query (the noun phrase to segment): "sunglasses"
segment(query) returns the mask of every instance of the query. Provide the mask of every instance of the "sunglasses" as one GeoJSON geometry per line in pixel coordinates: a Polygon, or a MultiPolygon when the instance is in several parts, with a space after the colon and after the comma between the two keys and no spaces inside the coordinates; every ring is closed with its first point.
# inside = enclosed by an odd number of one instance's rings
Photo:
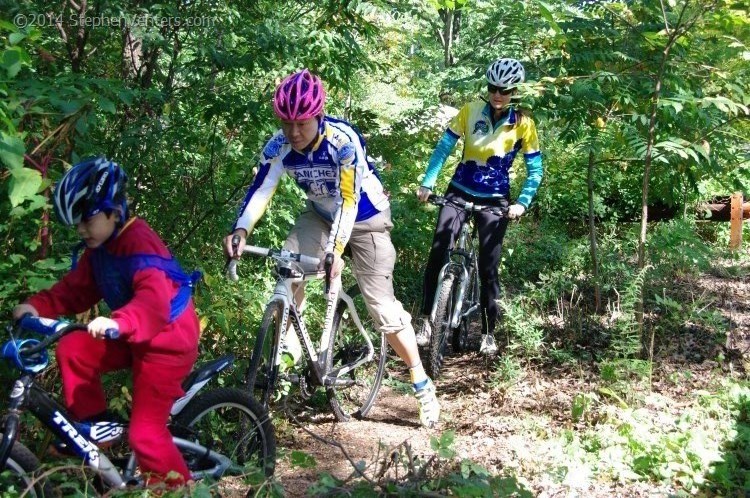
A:
{"type": "Polygon", "coordinates": [[[493,93],[500,93],[500,94],[505,96],[507,95],[511,95],[515,90],[515,88],[503,87],[499,87],[488,83],[487,87],[488,93],[492,94],[493,93]]]}

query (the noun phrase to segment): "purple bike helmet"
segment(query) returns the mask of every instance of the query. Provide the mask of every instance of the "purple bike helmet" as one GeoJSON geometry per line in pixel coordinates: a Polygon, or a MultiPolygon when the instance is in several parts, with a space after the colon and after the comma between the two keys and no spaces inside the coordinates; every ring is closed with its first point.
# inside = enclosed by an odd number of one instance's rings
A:
{"type": "Polygon", "coordinates": [[[286,77],[276,89],[273,103],[275,112],[280,119],[294,121],[303,121],[319,115],[323,112],[326,94],[321,79],[304,69],[286,77]]]}

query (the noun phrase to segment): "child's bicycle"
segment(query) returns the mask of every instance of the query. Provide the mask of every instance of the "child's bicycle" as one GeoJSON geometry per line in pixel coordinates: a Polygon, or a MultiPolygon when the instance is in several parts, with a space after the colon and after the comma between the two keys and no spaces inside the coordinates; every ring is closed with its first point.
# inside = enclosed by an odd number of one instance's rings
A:
{"type": "MultiPolygon", "coordinates": [[[[49,363],[47,348],[69,332],[86,329],[86,325],[33,317],[28,314],[16,324],[7,326],[10,339],[2,347],[0,354],[21,372],[12,389],[6,414],[0,428],[0,489],[22,494],[26,489],[27,496],[54,496],[50,482],[44,476],[34,475],[40,471],[40,463],[36,456],[17,439],[21,436],[22,413],[27,410],[55,435],[67,450],[82,458],[85,466],[92,470],[107,490],[143,486],[135,457],[127,445],[127,425],[116,421],[82,422],[76,420],[34,380],[37,374],[45,370],[49,363]],[[47,335],[41,340],[18,337],[25,330],[47,335]],[[105,452],[97,445],[112,440],[119,441],[105,452]]],[[[209,381],[233,363],[233,354],[209,362],[194,370],[183,382],[184,396],[177,400],[172,408],[170,428],[175,443],[185,459],[194,480],[240,474],[257,470],[269,476],[274,472],[276,443],[267,412],[245,391],[233,388],[215,388],[195,396],[209,381]]],[[[117,330],[110,330],[107,337],[116,338],[117,330]]]]}
{"type": "MultiPolygon", "coordinates": [[[[303,267],[317,267],[320,260],[315,257],[279,250],[246,245],[244,252],[276,260],[277,281],[273,295],[267,304],[250,360],[248,375],[248,384],[263,406],[267,407],[279,379],[283,351],[283,343],[289,322],[299,338],[306,365],[301,375],[288,377],[290,381],[298,383],[303,396],[310,397],[316,387],[324,387],[331,408],[337,420],[348,421],[351,417],[360,418],[366,416],[375,401],[385,370],[387,343],[384,335],[376,331],[366,329],[361,322],[353,298],[361,293],[356,285],[347,292],[342,289],[340,277],[331,282],[330,273],[332,259],[326,259],[326,272],[306,272],[303,267]],[[294,296],[292,285],[315,279],[325,279],[326,311],[322,334],[317,350],[313,344],[294,296]]],[[[237,280],[236,265],[238,260],[231,260],[228,269],[230,278],[237,280]]]]}
{"type": "Polygon", "coordinates": [[[449,335],[454,353],[467,350],[469,327],[471,321],[475,319],[480,311],[480,291],[478,274],[476,230],[473,221],[473,213],[484,211],[488,211],[501,216],[507,216],[507,208],[504,208],[459,202],[432,194],[427,198],[433,205],[444,206],[448,204],[466,212],[466,217],[454,247],[448,251],[448,261],[440,270],[437,280],[437,289],[430,316],[433,331],[428,345],[427,372],[434,379],[438,379],[442,366],[449,335]]]}

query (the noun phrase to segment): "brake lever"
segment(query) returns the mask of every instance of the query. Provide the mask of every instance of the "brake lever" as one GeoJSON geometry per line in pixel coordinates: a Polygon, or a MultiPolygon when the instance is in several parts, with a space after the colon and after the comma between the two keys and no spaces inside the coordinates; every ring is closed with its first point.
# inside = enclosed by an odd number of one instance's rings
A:
{"type": "Polygon", "coordinates": [[[331,273],[334,261],[334,253],[327,253],[325,257],[324,265],[325,277],[325,281],[324,292],[326,295],[330,292],[331,282],[331,273]]]}
{"type": "Polygon", "coordinates": [[[232,255],[227,258],[226,263],[224,269],[224,273],[226,273],[232,260],[237,254],[238,249],[241,238],[239,234],[235,234],[232,238],[231,243],[232,251],[232,255]]]}

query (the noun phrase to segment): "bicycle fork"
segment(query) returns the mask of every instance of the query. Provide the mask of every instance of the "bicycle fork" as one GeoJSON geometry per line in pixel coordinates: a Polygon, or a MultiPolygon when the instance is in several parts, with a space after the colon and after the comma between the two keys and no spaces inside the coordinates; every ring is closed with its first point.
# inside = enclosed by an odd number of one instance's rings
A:
{"type": "Polygon", "coordinates": [[[433,299],[433,306],[430,315],[430,322],[434,324],[437,312],[438,298],[437,294],[440,290],[448,272],[453,272],[457,277],[459,281],[456,296],[453,307],[449,324],[451,329],[458,327],[461,319],[464,315],[474,311],[476,305],[465,313],[462,313],[463,301],[469,281],[469,275],[465,266],[454,263],[447,263],[441,270],[438,276],[436,294],[433,299]]]}

